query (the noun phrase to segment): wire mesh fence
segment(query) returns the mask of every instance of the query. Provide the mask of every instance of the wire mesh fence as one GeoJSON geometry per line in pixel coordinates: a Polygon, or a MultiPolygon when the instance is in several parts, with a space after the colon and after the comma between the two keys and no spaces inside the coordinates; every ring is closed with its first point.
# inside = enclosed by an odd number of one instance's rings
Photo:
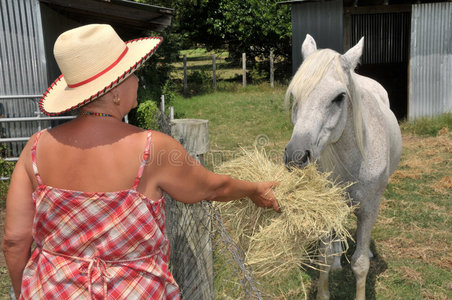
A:
{"type": "MultiPolygon", "coordinates": [[[[185,204],[177,201],[165,194],[167,232],[171,248],[170,267],[171,271],[180,288],[182,299],[262,299],[266,297],[254,275],[244,262],[244,253],[229,235],[218,211],[211,202],[205,201],[195,204],[185,204]]],[[[167,134],[171,134],[171,127],[169,119],[165,114],[159,113],[158,118],[161,131],[167,134]]],[[[202,157],[194,157],[202,161],[202,157]]]]}
{"type": "Polygon", "coordinates": [[[244,254],[234,241],[230,237],[222,221],[220,214],[210,202],[206,201],[192,205],[187,205],[166,197],[167,229],[171,247],[170,269],[180,288],[183,299],[263,299],[265,296],[251,271],[246,266],[244,262],[244,254]]]}

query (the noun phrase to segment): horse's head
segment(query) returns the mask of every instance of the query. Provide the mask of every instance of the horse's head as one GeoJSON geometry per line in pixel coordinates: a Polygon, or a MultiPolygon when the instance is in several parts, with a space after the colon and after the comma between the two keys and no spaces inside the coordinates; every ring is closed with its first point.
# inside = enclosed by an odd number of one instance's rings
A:
{"type": "Polygon", "coordinates": [[[363,45],[363,39],[343,55],[329,49],[317,50],[316,43],[311,36],[307,35],[301,49],[303,58],[303,62],[291,82],[286,93],[286,104],[293,95],[292,120],[294,127],[291,139],[286,147],[284,157],[286,165],[304,167],[308,162],[318,159],[327,145],[337,142],[341,136],[346,124],[349,107],[352,103],[353,87],[351,75],[361,56],[363,45]]]}

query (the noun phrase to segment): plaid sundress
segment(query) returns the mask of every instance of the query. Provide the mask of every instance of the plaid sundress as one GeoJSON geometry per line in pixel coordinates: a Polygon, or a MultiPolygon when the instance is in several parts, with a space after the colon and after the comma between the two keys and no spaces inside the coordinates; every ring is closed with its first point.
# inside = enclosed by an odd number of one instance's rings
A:
{"type": "Polygon", "coordinates": [[[36,148],[41,132],[37,134],[32,150],[33,169],[39,186],[34,192],[32,196],[36,209],[33,226],[33,237],[37,247],[33,252],[24,270],[21,291],[21,299],[179,299],[180,295],[178,286],[168,268],[169,248],[165,225],[164,198],[153,201],[136,191],[150,152],[151,132],[149,130],[143,159],[132,189],[115,192],[85,192],[61,189],[45,185],[39,176],[36,160],[36,148]]]}

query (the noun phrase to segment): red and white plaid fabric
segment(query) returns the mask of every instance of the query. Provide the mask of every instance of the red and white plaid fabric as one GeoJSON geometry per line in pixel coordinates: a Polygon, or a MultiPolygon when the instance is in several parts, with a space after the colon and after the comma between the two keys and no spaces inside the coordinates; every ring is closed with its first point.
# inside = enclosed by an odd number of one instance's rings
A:
{"type": "Polygon", "coordinates": [[[24,271],[20,299],[176,299],[180,298],[179,288],[168,268],[169,248],[165,225],[164,203],[163,198],[157,201],[153,201],[136,191],[148,156],[151,134],[149,130],[143,160],[133,187],[127,191],[92,193],[60,189],[43,184],[38,172],[36,161],[36,148],[41,131],[37,136],[32,149],[33,167],[39,186],[33,194],[36,210],[33,227],[33,238],[37,245],[24,271]]]}

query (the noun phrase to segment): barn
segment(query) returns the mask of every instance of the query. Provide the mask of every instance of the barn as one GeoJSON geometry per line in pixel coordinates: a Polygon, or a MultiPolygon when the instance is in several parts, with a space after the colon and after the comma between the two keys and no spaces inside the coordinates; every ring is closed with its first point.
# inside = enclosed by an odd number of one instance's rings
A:
{"type": "Polygon", "coordinates": [[[365,44],[361,64],[357,69],[357,73],[373,78],[380,82],[388,91],[391,107],[399,120],[407,118],[411,120],[421,117],[430,117],[452,111],[452,2],[397,0],[359,0],[303,1],[282,1],[281,4],[291,4],[293,36],[292,41],[293,74],[302,62],[300,48],[307,32],[313,36],[319,48],[330,48],[342,53],[357,43],[361,37],[365,36],[365,44]]]}

